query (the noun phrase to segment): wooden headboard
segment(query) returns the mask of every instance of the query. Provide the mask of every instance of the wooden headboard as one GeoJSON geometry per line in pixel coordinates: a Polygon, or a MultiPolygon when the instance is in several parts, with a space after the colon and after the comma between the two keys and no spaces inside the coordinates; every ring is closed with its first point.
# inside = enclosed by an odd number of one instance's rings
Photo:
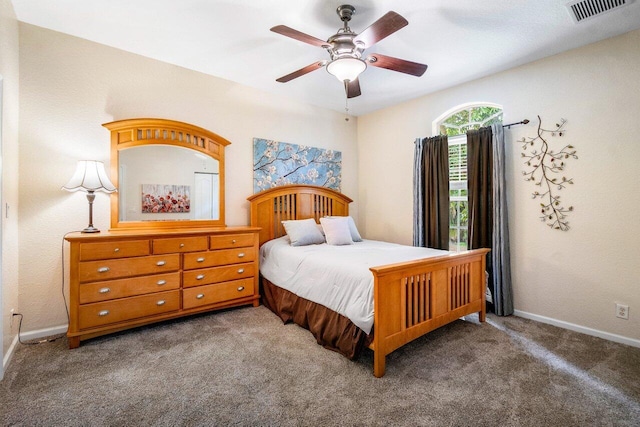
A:
{"type": "Polygon", "coordinates": [[[332,215],[345,216],[349,214],[349,204],[353,201],[346,196],[334,190],[328,188],[309,185],[288,185],[274,188],[257,193],[248,198],[251,205],[251,226],[261,227],[260,236],[260,245],[269,240],[283,236],[285,232],[281,220],[295,220],[313,218],[318,222],[321,217],[332,215]]]}

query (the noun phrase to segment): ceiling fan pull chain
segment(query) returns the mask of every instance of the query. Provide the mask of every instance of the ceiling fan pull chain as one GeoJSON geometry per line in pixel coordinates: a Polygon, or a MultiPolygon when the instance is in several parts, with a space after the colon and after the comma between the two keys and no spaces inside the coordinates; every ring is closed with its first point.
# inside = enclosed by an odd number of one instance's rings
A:
{"type": "Polygon", "coordinates": [[[345,112],[346,114],[345,121],[349,122],[349,114],[348,101],[348,97],[345,97],[345,112]]]}

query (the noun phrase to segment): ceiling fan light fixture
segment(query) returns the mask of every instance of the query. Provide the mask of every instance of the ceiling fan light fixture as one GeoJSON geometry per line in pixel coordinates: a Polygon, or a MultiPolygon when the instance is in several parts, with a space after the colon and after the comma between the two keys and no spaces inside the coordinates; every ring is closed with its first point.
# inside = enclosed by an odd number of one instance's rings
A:
{"type": "Polygon", "coordinates": [[[338,58],[330,62],[326,67],[327,71],[334,76],[341,82],[350,82],[355,80],[366,69],[367,65],[363,60],[350,57],[345,58],[338,58]]]}

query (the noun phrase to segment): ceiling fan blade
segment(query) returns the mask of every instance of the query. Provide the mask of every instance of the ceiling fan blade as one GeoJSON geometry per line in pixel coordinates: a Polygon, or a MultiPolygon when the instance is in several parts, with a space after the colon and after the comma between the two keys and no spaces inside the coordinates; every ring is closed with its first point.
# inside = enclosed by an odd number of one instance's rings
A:
{"type": "Polygon", "coordinates": [[[366,49],[393,33],[408,25],[408,21],[403,17],[395,12],[391,11],[383,16],[355,37],[354,41],[359,41],[363,42],[366,49]]]}
{"type": "Polygon", "coordinates": [[[306,43],[323,48],[329,46],[327,42],[301,32],[286,26],[282,25],[278,25],[270,29],[271,31],[306,43]]]}
{"type": "Polygon", "coordinates": [[[276,80],[277,82],[284,83],[306,74],[316,70],[325,66],[328,61],[319,61],[302,68],[289,74],[279,78],[276,80]]]}
{"type": "Polygon", "coordinates": [[[353,98],[361,95],[361,91],[359,81],[360,80],[356,78],[355,80],[349,82],[345,82],[345,89],[347,97],[348,98],[353,98]]]}
{"type": "Polygon", "coordinates": [[[420,77],[422,76],[428,67],[427,65],[396,58],[375,53],[370,55],[366,58],[366,62],[370,65],[395,71],[420,77]]]}

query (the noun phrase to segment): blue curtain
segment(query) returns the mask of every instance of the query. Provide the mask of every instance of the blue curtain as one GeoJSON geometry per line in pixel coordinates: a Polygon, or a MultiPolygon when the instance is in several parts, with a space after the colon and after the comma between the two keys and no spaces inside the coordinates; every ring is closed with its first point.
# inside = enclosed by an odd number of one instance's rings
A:
{"type": "Polygon", "coordinates": [[[493,267],[493,275],[492,280],[494,312],[498,315],[505,316],[514,314],[510,262],[508,216],[505,171],[505,143],[503,126],[499,124],[491,125],[492,135],[493,169],[493,221],[492,250],[491,255],[493,267]]]}

